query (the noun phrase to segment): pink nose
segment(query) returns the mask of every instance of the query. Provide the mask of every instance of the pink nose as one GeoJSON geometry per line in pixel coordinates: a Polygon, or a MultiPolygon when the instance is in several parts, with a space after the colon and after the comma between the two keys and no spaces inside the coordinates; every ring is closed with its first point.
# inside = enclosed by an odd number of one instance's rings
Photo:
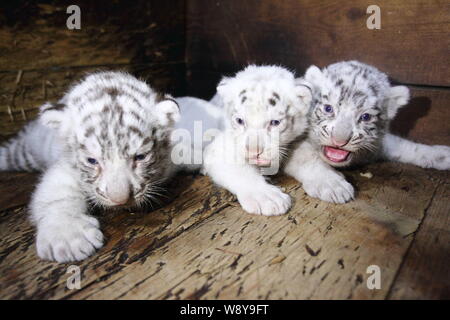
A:
{"type": "Polygon", "coordinates": [[[336,138],[332,136],[332,143],[336,146],[341,147],[346,145],[349,141],[349,139],[345,140],[334,139],[336,138]]]}
{"type": "Polygon", "coordinates": [[[263,153],[263,148],[256,142],[258,141],[248,141],[246,145],[246,149],[250,157],[256,157],[262,153],[263,153]]]}
{"type": "Polygon", "coordinates": [[[128,190],[125,190],[121,192],[117,192],[116,190],[111,190],[110,192],[107,188],[106,193],[106,195],[108,199],[117,205],[121,205],[127,203],[129,199],[130,195],[128,190]]]}
{"type": "Polygon", "coordinates": [[[127,203],[129,198],[130,197],[124,197],[118,198],[116,197],[114,198],[110,196],[107,198],[112,202],[117,205],[122,205],[127,203]]]}
{"type": "Polygon", "coordinates": [[[262,154],[263,152],[263,150],[258,148],[254,149],[253,148],[251,149],[247,148],[248,154],[250,158],[255,158],[262,154]]]}

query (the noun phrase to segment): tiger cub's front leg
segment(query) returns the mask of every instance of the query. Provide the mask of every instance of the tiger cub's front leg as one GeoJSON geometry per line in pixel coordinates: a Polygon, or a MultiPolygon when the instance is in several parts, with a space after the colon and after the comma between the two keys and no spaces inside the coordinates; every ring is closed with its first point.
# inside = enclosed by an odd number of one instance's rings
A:
{"type": "Polygon", "coordinates": [[[342,173],[338,172],[322,160],[312,146],[310,142],[306,140],[300,143],[293,153],[284,169],[285,173],[293,177],[300,182],[301,182],[305,191],[309,196],[333,203],[344,203],[354,199],[354,189],[352,185],[346,181],[342,173]]]}
{"type": "Polygon", "coordinates": [[[268,216],[275,215],[280,215],[286,213],[291,206],[291,200],[290,196],[284,193],[277,187],[268,183],[256,167],[244,162],[240,163],[233,163],[229,153],[224,150],[232,151],[232,148],[224,148],[225,143],[223,141],[225,135],[221,135],[214,140],[207,148],[205,153],[204,172],[217,184],[223,187],[235,195],[244,210],[249,213],[268,216]]]}
{"type": "Polygon", "coordinates": [[[103,235],[99,228],[98,220],[86,214],[87,210],[87,201],[81,190],[75,174],[68,164],[55,163],[45,174],[33,195],[31,206],[31,218],[37,229],[36,244],[38,256],[46,260],[61,262],[75,261],[84,259],[93,254],[95,250],[103,246],[103,235]]]}

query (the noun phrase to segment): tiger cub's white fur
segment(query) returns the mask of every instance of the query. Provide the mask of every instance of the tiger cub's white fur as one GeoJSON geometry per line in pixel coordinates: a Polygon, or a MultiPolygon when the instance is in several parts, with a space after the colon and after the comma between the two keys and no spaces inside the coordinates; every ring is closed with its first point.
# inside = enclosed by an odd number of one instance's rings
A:
{"type": "Polygon", "coordinates": [[[224,77],[217,87],[217,95],[210,101],[224,108],[225,128],[205,150],[204,161],[204,172],[211,177],[214,182],[235,194],[243,209],[249,213],[265,215],[277,215],[286,213],[291,205],[291,198],[277,187],[266,182],[263,174],[268,173],[267,168],[278,169],[277,164],[281,165],[281,158],[286,155],[289,144],[304,133],[307,127],[307,114],[311,100],[311,90],[303,79],[295,79],[294,74],[284,68],[276,66],[259,66],[251,65],[231,78],[224,77]]]}
{"type": "Polygon", "coordinates": [[[342,174],[333,168],[346,167],[351,165],[370,162],[381,158],[396,161],[414,164],[426,168],[434,168],[442,170],[450,170],[450,146],[430,146],[412,142],[389,133],[389,123],[395,116],[399,108],[409,101],[409,89],[404,86],[391,86],[386,75],[373,67],[356,61],[334,63],[322,70],[312,65],[305,74],[305,79],[313,85],[313,102],[310,117],[310,131],[307,139],[296,149],[286,167],[286,172],[303,183],[303,187],[308,195],[327,201],[338,203],[344,203],[354,198],[354,188],[347,182],[342,174]]]}
{"type": "Polygon", "coordinates": [[[168,96],[160,96],[145,83],[128,74],[117,72],[103,72],[90,75],[71,88],[57,104],[46,104],[42,106],[39,118],[27,126],[18,136],[0,149],[0,170],[46,170],[32,197],[30,208],[32,222],[37,226],[36,247],[40,258],[62,262],[85,259],[103,245],[103,236],[97,219],[87,214],[90,205],[108,208],[143,205],[159,193],[159,185],[175,172],[170,157],[171,132],[179,116],[178,105],[168,96]]]}

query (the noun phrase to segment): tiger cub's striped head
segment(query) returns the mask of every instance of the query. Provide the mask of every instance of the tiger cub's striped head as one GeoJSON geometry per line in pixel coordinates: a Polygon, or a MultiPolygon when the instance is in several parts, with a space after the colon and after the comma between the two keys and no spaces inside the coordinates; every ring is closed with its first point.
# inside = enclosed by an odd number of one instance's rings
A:
{"type": "Polygon", "coordinates": [[[335,63],[321,70],[315,66],[310,66],[305,75],[305,79],[312,84],[314,94],[313,105],[310,116],[311,125],[310,136],[317,146],[323,160],[335,167],[341,167],[369,160],[377,154],[381,140],[388,127],[389,120],[393,118],[400,107],[406,104],[409,99],[409,91],[407,87],[401,86],[391,86],[386,75],[373,67],[356,61],[335,63]]]}
{"type": "Polygon", "coordinates": [[[296,79],[293,73],[283,67],[267,65],[250,65],[232,77],[224,77],[218,85],[217,92],[224,106],[226,129],[234,138],[237,154],[250,163],[262,167],[270,166],[278,160],[280,155],[285,155],[287,145],[307,130],[307,116],[312,98],[311,90],[307,82],[302,79],[296,79]]]}
{"type": "Polygon", "coordinates": [[[119,72],[102,72],[89,75],[76,85],[56,104],[47,104],[41,107],[40,122],[57,130],[65,145],[65,152],[61,161],[68,161],[79,174],[80,182],[87,198],[95,204],[106,207],[140,205],[150,200],[159,193],[159,185],[167,176],[170,169],[170,134],[173,126],[179,117],[178,105],[168,96],[161,96],[156,93],[145,83],[128,74],[119,72]]]}

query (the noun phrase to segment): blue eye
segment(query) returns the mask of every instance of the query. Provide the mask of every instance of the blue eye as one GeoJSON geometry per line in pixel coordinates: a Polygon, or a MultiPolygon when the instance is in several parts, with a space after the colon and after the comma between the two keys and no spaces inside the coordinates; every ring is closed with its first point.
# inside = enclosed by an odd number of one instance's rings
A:
{"type": "Polygon", "coordinates": [[[366,113],[365,113],[360,116],[360,120],[365,121],[367,121],[371,120],[372,116],[370,114],[366,113]]]}
{"type": "Polygon", "coordinates": [[[270,123],[271,126],[278,126],[280,124],[280,120],[271,120],[270,123]]]}
{"type": "Polygon", "coordinates": [[[87,158],[88,163],[93,164],[91,165],[95,165],[99,163],[98,162],[96,159],[92,158],[87,158]]]}
{"type": "Polygon", "coordinates": [[[333,107],[331,105],[327,104],[325,104],[324,107],[324,111],[327,113],[332,113],[333,111],[333,107]]]}
{"type": "Polygon", "coordinates": [[[244,120],[240,118],[236,118],[236,122],[240,125],[243,125],[244,124],[244,120]]]}
{"type": "Polygon", "coordinates": [[[137,154],[139,155],[135,155],[134,160],[137,161],[141,161],[145,159],[146,157],[146,155],[144,154],[137,154]]]}

